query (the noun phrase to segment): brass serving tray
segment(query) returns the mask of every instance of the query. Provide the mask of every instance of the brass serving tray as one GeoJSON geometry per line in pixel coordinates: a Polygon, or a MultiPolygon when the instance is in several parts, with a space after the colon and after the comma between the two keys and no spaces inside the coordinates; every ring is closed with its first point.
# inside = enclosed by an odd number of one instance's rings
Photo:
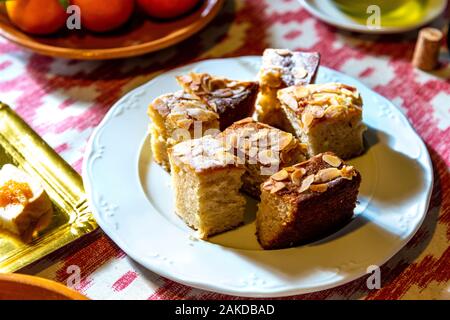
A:
{"type": "Polygon", "coordinates": [[[35,178],[40,180],[53,203],[54,211],[51,224],[41,232],[29,243],[24,243],[17,239],[4,233],[0,233],[0,272],[13,272],[43,257],[82,236],[93,231],[98,227],[88,207],[81,176],[66,162],[8,106],[0,102],[0,166],[7,163],[11,163],[21,168],[35,178]]]}

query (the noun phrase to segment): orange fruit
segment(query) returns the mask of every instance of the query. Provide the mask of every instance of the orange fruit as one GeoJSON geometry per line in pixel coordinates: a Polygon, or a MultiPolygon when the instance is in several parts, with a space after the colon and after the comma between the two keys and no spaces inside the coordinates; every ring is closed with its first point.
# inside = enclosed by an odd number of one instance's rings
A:
{"type": "Polygon", "coordinates": [[[117,28],[127,22],[134,10],[134,0],[107,0],[109,1],[101,0],[72,0],[71,4],[79,6],[81,13],[81,22],[82,26],[89,30],[97,32],[106,32],[117,28]]]}
{"type": "Polygon", "coordinates": [[[25,32],[38,35],[44,35],[53,33],[65,26],[67,15],[65,9],[61,3],[57,0],[11,0],[5,2],[8,16],[12,23],[25,32]]]}
{"type": "Polygon", "coordinates": [[[137,0],[139,5],[148,15],[152,17],[165,19],[174,18],[184,14],[188,12],[194,8],[198,4],[199,0],[137,0]]]}

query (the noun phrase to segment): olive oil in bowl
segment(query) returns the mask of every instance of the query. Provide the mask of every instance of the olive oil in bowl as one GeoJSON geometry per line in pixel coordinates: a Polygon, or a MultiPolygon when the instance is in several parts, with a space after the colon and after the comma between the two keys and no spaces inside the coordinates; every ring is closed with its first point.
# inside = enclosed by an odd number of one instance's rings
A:
{"type": "Polygon", "coordinates": [[[371,13],[367,12],[369,7],[375,5],[380,8],[380,22],[382,27],[403,27],[418,24],[424,17],[429,7],[429,0],[333,0],[337,8],[358,23],[365,24],[368,18],[371,13]]]}

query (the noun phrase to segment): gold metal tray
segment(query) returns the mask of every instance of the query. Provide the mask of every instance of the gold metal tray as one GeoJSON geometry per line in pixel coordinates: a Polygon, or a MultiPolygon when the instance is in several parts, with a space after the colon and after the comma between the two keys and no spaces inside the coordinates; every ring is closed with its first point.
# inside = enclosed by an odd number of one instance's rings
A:
{"type": "Polygon", "coordinates": [[[88,207],[81,176],[67,163],[36,133],[10,108],[0,102],[0,166],[7,163],[11,163],[21,168],[35,178],[40,180],[53,203],[54,211],[51,224],[34,238],[31,242],[26,244],[12,237],[2,233],[0,235],[0,272],[12,272],[25,266],[64,246],[85,234],[92,232],[98,227],[88,207]]]}

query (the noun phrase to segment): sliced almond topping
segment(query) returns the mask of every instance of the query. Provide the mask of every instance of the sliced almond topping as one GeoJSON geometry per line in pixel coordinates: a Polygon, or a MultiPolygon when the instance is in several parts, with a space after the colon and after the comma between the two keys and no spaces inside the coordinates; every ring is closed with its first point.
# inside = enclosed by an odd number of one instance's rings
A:
{"type": "Polygon", "coordinates": [[[325,169],[319,170],[315,176],[315,178],[314,182],[318,182],[321,183],[330,181],[340,176],[341,176],[341,171],[336,168],[327,168],[325,169]]]}
{"type": "Polygon", "coordinates": [[[316,106],[314,106],[310,108],[309,107],[308,112],[311,113],[314,118],[319,118],[319,119],[323,117],[325,113],[324,109],[322,107],[316,106]]]}
{"type": "Polygon", "coordinates": [[[335,83],[330,83],[322,85],[317,85],[316,90],[316,92],[323,92],[339,94],[341,89],[339,84],[335,83]]]}
{"type": "Polygon", "coordinates": [[[191,76],[189,75],[181,75],[183,76],[178,76],[177,79],[182,82],[188,84],[192,82],[193,80],[191,76]]]}
{"type": "Polygon", "coordinates": [[[324,184],[320,184],[312,185],[310,186],[310,190],[316,192],[325,192],[328,188],[328,186],[325,182],[324,184]]]}
{"type": "Polygon", "coordinates": [[[301,184],[301,180],[304,175],[306,172],[307,171],[303,168],[299,168],[301,169],[295,169],[293,173],[291,175],[291,180],[295,185],[300,186],[301,184]]]}
{"type": "Polygon", "coordinates": [[[283,164],[285,164],[289,163],[291,158],[289,154],[287,153],[289,152],[280,152],[280,159],[283,164]]]}
{"type": "Polygon", "coordinates": [[[356,173],[353,166],[344,166],[340,171],[343,178],[350,180],[356,175],[356,173]]]}
{"type": "Polygon", "coordinates": [[[340,92],[340,93],[350,97],[355,97],[353,98],[359,99],[359,94],[358,90],[354,87],[348,85],[342,84],[341,84],[336,88],[341,91],[340,92]]]}
{"type": "Polygon", "coordinates": [[[262,187],[267,190],[270,190],[272,188],[273,184],[272,180],[266,180],[268,181],[264,182],[262,187]]]}
{"type": "Polygon", "coordinates": [[[295,98],[291,95],[287,93],[281,96],[281,101],[291,108],[291,109],[296,110],[298,109],[298,103],[295,98]]]}
{"type": "Polygon", "coordinates": [[[245,118],[241,120],[235,122],[234,124],[243,124],[252,123],[253,121],[254,120],[250,117],[246,118],[245,118]]]}
{"type": "Polygon", "coordinates": [[[339,116],[340,114],[345,113],[346,109],[344,106],[336,105],[335,105],[328,107],[325,111],[326,115],[331,118],[334,118],[339,116]]]}
{"type": "Polygon", "coordinates": [[[343,93],[348,96],[353,96],[353,92],[345,88],[343,88],[341,89],[342,93],[343,93]]]}
{"type": "Polygon", "coordinates": [[[233,96],[233,94],[234,94],[232,90],[227,88],[228,89],[219,89],[212,91],[212,93],[214,97],[223,98],[227,98],[233,96]]]}
{"type": "Polygon", "coordinates": [[[304,143],[300,143],[299,145],[301,149],[305,152],[307,152],[308,148],[308,144],[304,143]]]}
{"type": "Polygon", "coordinates": [[[276,49],[276,53],[279,55],[284,56],[291,55],[291,52],[287,49],[276,49]]]}
{"type": "Polygon", "coordinates": [[[341,165],[342,161],[337,157],[332,155],[326,154],[325,153],[322,157],[322,160],[330,165],[334,167],[339,167],[341,165]]]}
{"type": "Polygon", "coordinates": [[[308,73],[305,69],[301,67],[298,67],[294,69],[293,68],[292,72],[296,78],[301,79],[305,78],[308,74],[308,73]]]}
{"type": "Polygon", "coordinates": [[[293,167],[287,167],[283,169],[290,173],[294,172],[296,169],[293,167]]]}
{"type": "Polygon", "coordinates": [[[331,103],[331,102],[329,97],[323,97],[317,100],[314,100],[312,103],[315,105],[320,106],[323,110],[328,107],[331,103]]]}
{"type": "Polygon", "coordinates": [[[341,88],[344,88],[352,92],[353,92],[357,91],[356,87],[351,86],[346,84],[340,84],[341,88]]]}
{"type": "Polygon", "coordinates": [[[293,139],[293,137],[291,134],[285,133],[281,133],[279,138],[278,145],[278,150],[283,150],[288,146],[290,145],[293,139]]]}
{"type": "Polygon", "coordinates": [[[330,99],[331,104],[334,105],[339,106],[343,104],[344,103],[341,103],[342,98],[341,100],[340,97],[336,96],[332,96],[330,99]]]}
{"type": "Polygon", "coordinates": [[[284,169],[274,174],[271,178],[276,181],[281,181],[285,180],[289,177],[289,173],[285,170],[284,169]]]}
{"type": "Polygon", "coordinates": [[[192,125],[193,121],[192,119],[181,119],[177,121],[177,125],[178,127],[187,129],[192,125]]]}
{"type": "Polygon", "coordinates": [[[314,175],[312,174],[308,176],[302,181],[299,191],[301,193],[309,189],[309,188],[314,181],[314,175]]]}
{"type": "Polygon", "coordinates": [[[298,99],[302,99],[308,97],[310,93],[309,89],[303,86],[296,86],[295,89],[294,93],[295,95],[298,99]]]}
{"type": "Polygon", "coordinates": [[[314,120],[314,116],[310,113],[308,112],[304,112],[302,116],[302,122],[305,127],[309,127],[313,121],[314,120]]]}
{"type": "Polygon", "coordinates": [[[286,184],[282,182],[276,182],[273,186],[270,192],[273,193],[275,193],[285,188],[286,186],[286,184]]]}
{"type": "Polygon", "coordinates": [[[187,109],[186,112],[189,116],[199,121],[206,121],[210,119],[217,119],[218,117],[219,116],[215,113],[201,108],[189,108],[191,109],[187,109]]]}
{"type": "Polygon", "coordinates": [[[304,161],[300,163],[293,165],[293,167],[299,169],[303,168],[303,164],[304,165],[309,162],[309,160],[305,160],[307,161],[304,161]]]}

